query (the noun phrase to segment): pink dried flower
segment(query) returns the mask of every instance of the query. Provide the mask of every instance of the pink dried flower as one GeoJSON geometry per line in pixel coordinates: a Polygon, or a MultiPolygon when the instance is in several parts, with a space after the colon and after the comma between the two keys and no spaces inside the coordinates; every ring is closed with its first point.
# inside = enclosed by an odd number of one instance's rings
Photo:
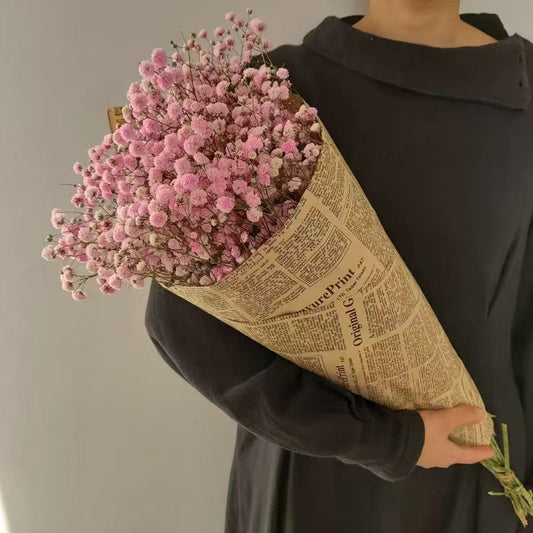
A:
{"type": "MultiPolygon", "coordinates": [[[[87,151],[91,163],[84,168],[78,161],[72,168],[82,178],[71,199],[71,204],[83,210],[78,216],[67,216],[59,208],[52,211],[49,221],[62,235],[42,250],[43,260],[74,258],[88,270],[85,276],[66,266],[60,276],[62,287],[76,299],[86,298],[83,283],[93,275],[103,294],[112,294],[127,284],[140,289],[148,275],[191,285],[211,284],[221,279],[249,257],[272,235],[281,229],[296,207],[311,178],[320,149],[320,129],[315,108],[301,106],[295,114],[283,107],[291,86],[287,69],[265,64],[253,69],[248,64],[253,50],[270,47],[268,40],[257,34],[265,31],[267,25],[258,17],[247,23],[228,12],[225,19],[231,21],[234,29],[242,29],[243,56],[236,50],[234,37],[220,26],[213,31],[216,41],[207,42],[204,55],[196,37],[187,38],[183,52],[176,50],[172,53],[170,66],[164,49],[153,49],[150,59],[139,63],[140,80],[130,84],[127,93],[128,104],[122,107],[124,123],[87,151]],[[194,64],[186,52],[193,49],[201,53],[194,64]]],[[[197,39],[208,39],[207,30],[199,30],[197,39]]]]}
{"type": "Polygon", "coordinates": [[[149,218],[150,224],[155,227],[163,227],[167,221],[168,217],[167,214],[161,211],[156,211],[151,214],[149,218]]]}
{"type": "Polygon", "coordinates": [[[116,130],[113,135],[113,141],[117,144],[127,145],[126,144],[126,142],[121,133],[120,130],[116,130]]]}
{"type": "Polygon", "coordinates": [[[214,178],[208,188],[213,193],[218,196],[223,195],[227,188],[227,183],[225,179],[220,177],[218,178],[214,178]]]}
{"type": "Polygon", "coordinates": [[[217,209],[218,209],[223,213],[228,213],[232,211],[235,205],[235,201],[234,197],[225,195],[227,196],[221,196],[221,197],[217,199],[216,204],[217,209]]]}
{"type": "Polygon", "coordinates": [[[204,205],[207,201],[207,194],[205,190],[200,188],[197,188],[192,190],[189,197],[190,199],[191,204],[195,206],[199,206],[204,205]]]}
{"type": "Polygon", "coordinates": [[[136,93],[131,96],[130,100],[129,100],[131,104],[134,111],[135,112],[140,112],[144,110],[147,106],[148,104],[148,100],[147,96],[143,93],[136,93]]]}
{"type": "Polygon", "coordinates": [[[77,300],[78,301],[84,300],[86,297],[86,293],[82,291],[78,290],[74,290],[71,294],[73,299],[77,300]]]}
{"type": "Polygon", "coordinates": [[[288,190],[292,192],[296,190],[300,187],[302,182],[300,178],[296,176],[292,178],[291,178],[288,183],[288,190]]]}
{"type": "Polygon", "coordinates": [[[140,63],[139,67],[139,71],[140,75],[144,78],[149,78],[154,75],[155,69],[154,64],[149,61],[144,60],[140,63]]]}
{"type": "Polygon", "coordinates": [[[141,141],[133,141],[129,144],[128,149],[131,154],[136,157],[140,157],[144,154],[145,144],[141,141]]]}
{"type": "Polygon", "coordinates": [[[237,179],[232,182],[232,188],[236,195],[237,194],[241,194],[248,190],[248,186],[247,182],[241,179],[237,179]]]}
{"type": "Polygon", "coordinates": [[[169,71],[166,70],[162,72],[157,76],[157,83],[160,88],[166,90],[170,89],[174,82],[174,75],[169,71]]]}
{"type": "Polygon", "coordinates": [[[192,167],[187,157],[181,157],[174,162],[174,168],[177,174],[180,175],[184,174],[189,173],[192,171],[192,167]]]}
{"type": "Polygon", "coordinates": [[[257,191],[253,189],[250,188],[242,194],[243,198],[248,206],[251,207],[255,207],[259,206],[261,202],[261,198],[257,191]]]}
{"type": "Polygon", "coordinates": [[[152,53],[151,58],[153,63],[156,68],[163,68],[167,63],[167,57],[165,51],[161,48],[157,48],[152,51],[152,53]]]}
{"type": "Polygon", "coordinates": [[[266,25],[262,20],[258,18],[255,18],[250,21],[249,26],[253,31],[260,32],[264,32],[266,29],[266,25]]]}
{"type": "Polygon", "coordinates": [[[289,73],[287,69],[283,67],[279,67],[276,72],[276,76],[281,79],[287,79],[289,75],[289,73]]]}
{"type": "Polygon", "coordinates": [[[293,139],[289,139],[283,142],[281,147],[282,149],[285,153],[296,152],[297,150],[296,144],[294,140],[293,139]]]}
{"type": "Polygon", "coordinates": [[[183,144],[183,147],[186,153],[190,155],[194,155],[202,147],[204,143],[204,139],[199,135],[193,134],[186,139],[183,144]]]}
{"type": "Polygon", "coordinates": [[[183,188],[187,190],[191,190],[197,187],[199,182],[199,180],[198,175],[192,173],[188,173],[183,175],[178,178],[178,181],[183,188]]]}
{"type": "Polygon", "coordinates": [[[156,194],[156,198],[160,205],[167,206],[170,201],[175,195],[175,191],[170,185],[162,184],[157,189],[156,194]]]}
{"type": "Polygon", "coordinates": [[[246,213],[247,219],[251,221],[252,222],[258,222],[262,215],[261,211],[257,207],[254,207],[247,209],[246,213]]]}

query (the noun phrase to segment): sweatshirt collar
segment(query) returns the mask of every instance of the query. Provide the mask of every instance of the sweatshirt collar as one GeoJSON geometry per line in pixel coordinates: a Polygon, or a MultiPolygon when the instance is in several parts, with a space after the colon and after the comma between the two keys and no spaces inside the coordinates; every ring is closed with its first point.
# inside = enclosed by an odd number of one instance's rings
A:
{"type": "Polygon", "coordinates": [[[425,94],[474,101],[516,109],[527,109],[531,96],[527,70],[524,39],[518,34],[508,35],[497,14],[478,13],[460,14],[463,20],[496,38],[499,42],[478,46],[464,46],[452,48],[444,48],[383,38],[352,27],[364,15],[353,15],[340,18],[334,15],[328,16],[304,36],[303,44],[330,60],[368,77],[425,94]]]}

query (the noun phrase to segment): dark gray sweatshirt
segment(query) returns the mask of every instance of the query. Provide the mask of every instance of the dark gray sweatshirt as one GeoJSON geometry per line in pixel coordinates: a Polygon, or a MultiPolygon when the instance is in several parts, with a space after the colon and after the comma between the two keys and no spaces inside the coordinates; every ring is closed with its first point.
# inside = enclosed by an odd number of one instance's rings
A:
{"type": "MultiPolygon", "coordinates": [[[[533,69],[533,43],[518,34],[508,35],[497,14],[461,14],[463,20],[498,39],[497,43],[473,47],[441,48],[378,37],[352,27],[363,15],[344,17],[328,16],[306,33],[300,45],[283,44],[269,52],[274,65],[288,67],[293,87],[315,108],[364,190],[388,234],[427,297],[455,349],[475,381],[500,434],[500,421],[508,424],[511,446],[511,465],[522,480],[533,486],[533,107],[530,103],[533,69]]],[[[228,491],[225,533],[514,533],[523,529],[506,498],[486,494],[501,488],[480,464],[427,469],[416,466],[424,441],[424,423],[417,411],[394,411],[352,393],[291,363],[152,281],[145,317],[146,329],[158,352],[173,370],[238,423],[235,448],[228,491]]]]}

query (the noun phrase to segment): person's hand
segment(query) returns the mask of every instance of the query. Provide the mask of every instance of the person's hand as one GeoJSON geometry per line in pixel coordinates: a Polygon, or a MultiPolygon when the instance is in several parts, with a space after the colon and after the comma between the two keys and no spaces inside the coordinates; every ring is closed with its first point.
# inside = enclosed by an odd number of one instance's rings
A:
{"type": "Polygon", "coordinates": [[[493,457],[494,451],[489,445],[473,446],[460,446],[448,439],[449,434],[457,427],[482,422],[488,416],[482,409],[469,405],[462,405],[451,408],[431,410],[417,410],[424,422],[425,430],[425,440],[421,454],[416,465],[426,468],[438,467],[446,468],[453,464],[473,464],[493,457]]]}

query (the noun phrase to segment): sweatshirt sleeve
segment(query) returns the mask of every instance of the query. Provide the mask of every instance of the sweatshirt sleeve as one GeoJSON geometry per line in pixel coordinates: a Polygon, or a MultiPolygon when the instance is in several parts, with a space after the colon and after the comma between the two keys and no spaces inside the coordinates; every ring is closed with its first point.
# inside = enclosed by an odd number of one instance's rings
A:
{"type": "MultiPolygon", "coordinates": [[[[529,222],[521,266],[517,297],[512,326],[512,358],[516,381],[518,386],[523,407],[525,411],[525,419],[530,421],[526,426],[526,442],[533,442],[533,411],[533,359],[533,212],[529,222]]],[[[533,465],[530,465],[523,482],[530,488],[533,483],[533,465]]]]}
{"type": "Polygon", "coordinates": [[[199,308],[174,294],[152,280],[145,315],[145,326],[149,336],[161,356],[171,368],[193,387],[235,421],[254,434],[287,450],[311,456],[337,459],[347,464],[356,464],[368,469],[384,480],[395,481],[406,478],[414,470],[423,446],[425,433],[423,419],[416,410],[395,411],[363,398],[289,361],[199,308]]]}

